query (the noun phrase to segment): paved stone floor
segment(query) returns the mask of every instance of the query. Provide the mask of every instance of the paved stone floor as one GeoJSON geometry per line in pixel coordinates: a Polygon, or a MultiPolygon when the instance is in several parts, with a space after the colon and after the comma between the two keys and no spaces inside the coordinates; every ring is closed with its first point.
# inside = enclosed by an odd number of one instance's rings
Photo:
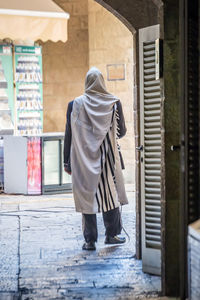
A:
{"type": "Polygon", "coordinates": [[[19,299],[25,300],[38,299],[92,299],[97,300],[101,299],[110,300],[157,298],[161,290],[160,277],[143,274],[141,262],[135,259],[135,211],[134,192],[129,189],[128,196],[130,201],[129,205],[123,207],[122,215],[124,227],[131,237],[124,246],[112,246],[104,244],[104,231],[101,214],[98,218],[99,238],[97,245],[97,250],[93,252],[85,251],[81,249],[83,241],[81,226],[81,215],[75,212],[72,194],[32,196],[0,195],[0,300],[19,299]]]}

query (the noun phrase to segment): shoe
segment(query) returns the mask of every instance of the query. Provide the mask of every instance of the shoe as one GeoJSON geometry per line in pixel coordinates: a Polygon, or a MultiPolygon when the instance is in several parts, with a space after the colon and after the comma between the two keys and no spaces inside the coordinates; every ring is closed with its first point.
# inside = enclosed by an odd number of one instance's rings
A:
{"type": "Polygon", "coordinates": [[[120,237],[116,236],[112,237],[110,236],[106,236],[105,243],[106,244],[122,244],[126,242],[126,238],[124,237],[120,237]]]}
{"type": "Polygon", "coordinates": [[[85,242],[82,247],[83,250],[96,250],[95,242],[91,241],[89,242],[85,242]]]}

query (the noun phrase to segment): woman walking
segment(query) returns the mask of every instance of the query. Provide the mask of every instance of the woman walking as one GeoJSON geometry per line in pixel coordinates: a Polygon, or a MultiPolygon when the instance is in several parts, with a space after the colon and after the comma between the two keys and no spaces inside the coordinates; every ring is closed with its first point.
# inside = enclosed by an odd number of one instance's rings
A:
{"type": "Polygon", "coordinates": [[[95,243],[98,237],[96,215],[97,212],[102,212],[106,233],[105,244],[121,244],[125,242],[125,238],[119,237],[122,229],[122,224],[119,206],[128,203],[125,191],[122,172],[120,155],[117,142],[117,138],[125,135],[126,129],[121,104],[118,98],[107,92],[102,74],[98,69],[93,67],[87,72],[85,83],[85,93],[68,104],[64,149],[64,166],[65,170],[68,174],[72,174],[72,182],[76,211],[82,213],[83,225],[83,233],[85,241],[83,245],[83,250],[96,250],[95,243]]]}

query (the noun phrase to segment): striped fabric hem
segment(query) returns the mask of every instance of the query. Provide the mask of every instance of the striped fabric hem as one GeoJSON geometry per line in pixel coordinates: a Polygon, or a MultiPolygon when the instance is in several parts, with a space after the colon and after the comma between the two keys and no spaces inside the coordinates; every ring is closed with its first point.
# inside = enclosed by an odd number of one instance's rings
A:
{"type": "Polygon", "coordinates": [[[112,146],[110,138],[109,133],[107,133],[106,137],[102,144],[100,148],[101,154],[101,173],[97,191],[96,195],[96,199],[98,207],[98,212],[102,211],[105,212],[110,210],[116,208],[116,205],[113,196],[113,187],[116,183],[114,172],[115,160],[114,152],[112,146]]]}

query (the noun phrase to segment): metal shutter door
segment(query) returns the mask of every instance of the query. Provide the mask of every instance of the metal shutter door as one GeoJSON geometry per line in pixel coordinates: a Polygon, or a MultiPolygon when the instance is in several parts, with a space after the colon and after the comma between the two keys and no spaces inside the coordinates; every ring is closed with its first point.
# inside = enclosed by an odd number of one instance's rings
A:
{"type": "Polygon", "coordinates": [[[160,36],[160,29],[159,25],[156,25],[139,30],[140,81],[140,123],[141,145],[143,146],[143,150],[141,153],[141,191],[142,233],[142,257],[143,271],[146,272],[159,275],[161,274],[161,149],[161,85],[160,80],[156,80],[156,43],[160,36]]]}

